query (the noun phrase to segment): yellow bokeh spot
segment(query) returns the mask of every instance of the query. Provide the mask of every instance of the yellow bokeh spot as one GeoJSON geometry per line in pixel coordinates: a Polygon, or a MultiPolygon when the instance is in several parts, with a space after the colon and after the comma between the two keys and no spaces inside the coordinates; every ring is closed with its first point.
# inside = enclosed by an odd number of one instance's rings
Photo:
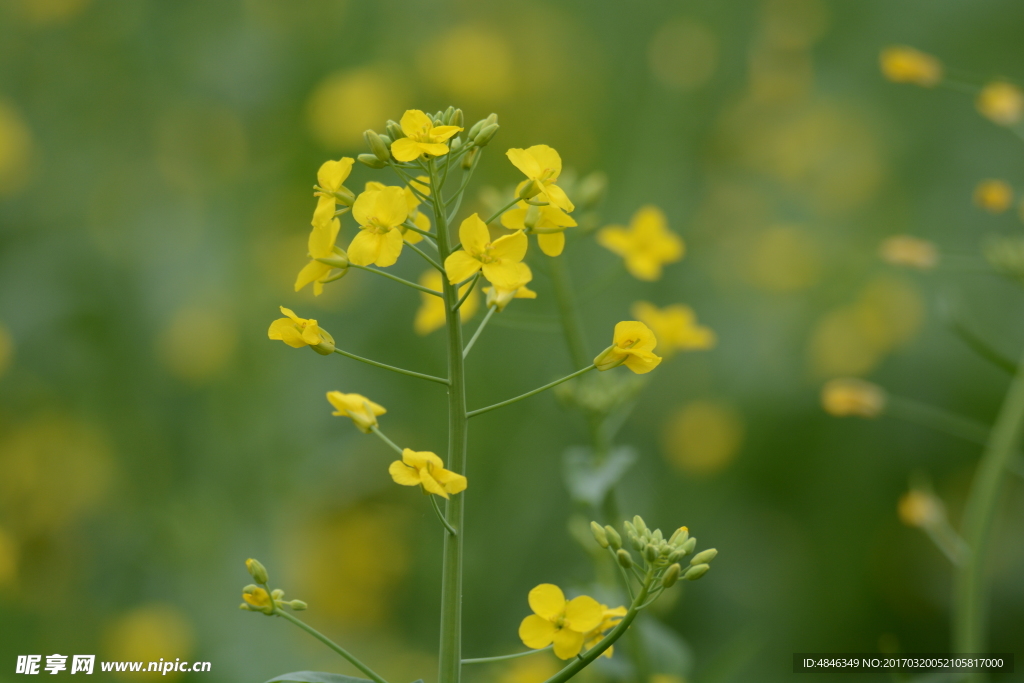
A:
{"type": "Polygon", "coordinates": [[[235,177],[245,166],[247,155],[247,142],[243,124],[235,112],[227,108],[204,105],[181,105],[171,109],[158,118],[156,129],[156,157],[157,167],[168,184],[179,190],[197,195],[210,190],[212,186],[235,177]]]}
{"type": "Polygon", "coordinates": [[[556,660],[551,657],[528,657],[513,660],[503,667],[501,671],[497,676],[497,683],[542,683],[557,673],[560,668],[556,660]]]}
{"type": "Polygon", "coordinates": [[[995,214],[1004,212],[1013,204],[1013,190],[1007,182],[997,179],[988,179],[980,181],[975,189],[973,197],[975,205],[995,214]]]}
{"type": "Polygon", "coordinates": [[[90,4],[90,0],[18,0],[17,4],[21,14],[31,23],[42,25],[68,20],[78,15],[90,4]]]}
{"type": "Polygon", "coordinates": [[[221,311],[203,307],[189,306],[177,310],[158,335],[157,344],[158,356],[167,370],[180,379],[198,384],[210,378],[227,365],[237,347],[238,339],[234,323],[230,316],[221,311]]]}
{"type": "Polygon", "coordinates": [[[307,103],[308,122],[314,138],[324,147],[331,150],[352,150],[364,147],[363,132],[369,128],[381,132],[387,120],[396,118],[403,110],[403,100],[397,93],[404,92],[400,81],[382,69],[360,68],[353,70],[337,71],[327,76],[316,86],[307,103]]]}
{"type": "Polygon", "coordinates": [[[892,46],[883,50],[880,54],[879,60],[882,73],[885,78],[893,82],[902,83],[910,83],[926,87],[933,87],[943,80],[943,68],[941,62],[933,56],[907,46],[892,46]]]}
{"type": "Polygon", "coordinates": [[[649,66],[656,81],[668,88],[684,90],[694,89],[707,83],[714,74],[718,64],[719,42],[714,32],[703,24],[685,19],[677,19],[663,25],[653,36],[649,44],[647,53],[649,66]]]}
{"type": "Polygon", "coordinates": [[[938,264],[940,257],[936,245],[932,242],[908,235],[897,235],[884,239],[878,251],[882,259],[889,264],[926,270],[933,268],[938,264]]]}
{"type": "Polygon", "coordinates": [[[976,107],[983,116],[1000,125],[1009,126],[1016,124],[1024,117],[1024,92],[1014,84],[1003,82],[994,82],[985,86],[978,95],[976,101],[976,107]]]}
{"type": "Polygon", "coordinates": [[[17,541],[11,535],[2,528],[0,528],[0,588],[8,587],[16,581],[18,572],[19,552],[17,541]]]}
{"type": "Polygon", "coordinates": [[[417,66],[420,74],[426,82],[457,101],[473,104],[488,104],[498,102],[508,97],[514,90],[515,62],[512,50],[504,36],[490,29],[480,26],[467,24],[451,28],[425,44],[420,50],[417,57],[417,66]]]}
{"type": "Polygon", "coordinates": [[[650,683],[687,683],[687,679],[682,676],[674,674],[656,673],[650,676],[650,683]]]}
{"type": "Polygon", "coordinates": [[[9,104],[0,99],[0,197],[13,195],[25,187],[32,178],[33,143],[31,131],[17,111],[9,104]]]}
{"type": "Polygon", "coordinates": [[[109,489],[114,472],[113,458],[106,439],[94,426],[59,415],[43,415],[21,424],[0,441],[0,518],[9,520],[13,531],[24,536],[51,532],[67,524],[76,522],[102,502],[109,489]]]}
{"type": "Polygon", "coordinates": [[[932,526],[941,520],[944,514],[942,503],[934,494],[920,490],[912,489],[901,496],[898,502],[897,510],[900,520],[908,526],[917,527],[927,527],[932,526]]]}
{"type": "MultiPolygon", "coordinates": [[[[195,642],[193,627],[184,613],[173,605],[162,603],[151,603],[136,608],[118,617],[105,629],[103,636],[103,659],[118,661],[140,661],[147,662],[180,658],[185,661],[190,661],[195,642]]],[[[144,671],[135,673],[127,672],[118,675],[139,680],[151,679],[153,674],[144,671]]],[[[179,678],[181,672],[167,672],[166,679],[179,678]]]]}
{"type": "Polygon", "coordinates": [[[722,470],[734,460],[742,444],[745,430],[741,415],[730,405],[716,401],[698,400],[676,409],[665,426],[663,444],[665,454],[670,463],[686,473],[696,475],[708,475],[722,470]]]}
{"type": "Polygon", "coordinates": [[[769,291],[787,292],[805,289],[815,284],[819,280],[821,269],[821,259],[820,250],[815,239],[809,231],[796,226],[775,226],[762,231],[753,242],[753,247],[746,273],[752,283],[769,291]]]}
{"type": "Polygon", "coordinates": [[[11,364],[14,356],[15,347],[13,338],[7,328],[0,324],[0,378],[4,375],[11,364]]]}

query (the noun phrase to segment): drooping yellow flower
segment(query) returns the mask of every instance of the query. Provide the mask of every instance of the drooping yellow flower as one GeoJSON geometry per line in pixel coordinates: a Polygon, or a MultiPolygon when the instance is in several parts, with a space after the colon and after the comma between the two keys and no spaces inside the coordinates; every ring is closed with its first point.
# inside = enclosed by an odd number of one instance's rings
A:
{"type": "Polygon", "coordinates": [[[934,526],[941,521],[945,513],[942,502],[932,493],[916,489],[912,489],[899,498],[897,510],[900,520],[908,526],[926,528],[934,526]]]}
{"type": "Polygon", "coordinates": [[[696,315],[690,307],[679,304],[671,305],[661,309],[645,301],[639,301],[633,305],[632,312],[635,317],[650,328],[661,345],[665,357],[670,357],[675,351],[703,350],[713,348],[717,341],[714,331],[697,323],[696,315]]]}
{"type": "Polygon", "coordinates": [[[534,613],[524,618],[519,627],[519,636],[525,645],[533,649],[542,649],[554,643],[554,654],[564,660],[571,659],[580,653],[587,635],[601,624],[603,619],[603,606],[590,596],[580,596],[568,601],[560,588],[552,584],[540,584],[530,591],[528,598],[529,604],[534,613]]]}
{"type": "Polygon", "coordinates": [[[925,270],[933,268],[938,264],[939,254],[935,244],[929,241],[907,235],[897,235],[885,239],[880,246],[880,256],[886,262],[893,265],[904,266],[925,270]]]}
{"type": "MultiPolygon", "coordinates": [[[[623,606],[612,608],[602,604],[602,621],[598,626],[586,634],[584,645],[588,650],[597,645],[604,637],[608,631],[616,626],[627,613],[627,608],[623,606]]],[[[610,658],[613,654],[614,646],[609,646],[601,655],[610,658]]]]}
{"type": "Polygon", "coordinates": [[[326,394],[327,399],[336,410],[332,414],[336,416],[345,416],[351,418],[356,427],[364,433],[371,433],[372,427],[376,427],[378,423],[376,417],[386,413],[386,409],[359,394],[347,394],[337,391],[331,391],[326,394]]]}
{"type": "Polygon", "coordinates": [[[821,399],[823,409],[829,414],[837,417],[856,416],[868,418],[874,418],[881,414],[884,409],[886,401],[885,391],[877,385],[857,378],[836,378],[826,383],[822,388],[821,399]]]}
{"type": "Polygon", "coordinates": [[[330,160],[323,163],[317,173],[318,184],[315,188],[314,196],[318,197],[318,202],[314,215],[314,227],[318,222],[325,223],[334,217],[338,195],[351,196],[351,192],[342,185],[349,175],[354,162],[352,158],[344,157],[338,161],[330,160]]]}
{"type": "Polygon", "coordinates": [[[484,289],[487,307],[496,306],[498,311],[503,311],[513,298],[535,299],[537,294],[526,286],[532,279],[532,272],[525,264],[519,263],[519,276],[507,287],[490,286],[484,289]]]}
{"type": "MultiPolygon", "coordinates": [[[[422,231],[430,231],[431,225],[430,218],[424,213],[419,210],[421,202],[411,186],[405,186],[404,191],[408,209],[407,220],[411,222],[422,231]]],[[[412,184],[420,194],[430,196],[429,179],[425,176],[418,176],[412,184]]],[[[416,244],[423,240],[424,236],[403,226],[401,228],[405,243],[416,244]]],[[[387,186],[377,181],[368,181],[365,190],[384,190],[387,186]]]]}
{"type": "Polygon", "coordinates": [[[522,278],[522,268],[527,266],[521,263],[527,251],[528,241],[526,236],[521,230],[491,242],[488,227],[475,212],[461,223],[459,233],[462,246],[462,250],[454,252],[445,260],[444,267],[450,282],[454,284],[473,276],[477,271],[482,271],[485,278],[493,284],[506,289],[512,288],[515,283],[522,278]]]}
{"type": "Polygon", "coordinates": [[[559,208],[552,205],[538,206],[529,204],[521,200],[516,206],[503,214],[500,221],[504,227],[514,230],[524,230],[529,233],[537,235],[538,243],[543,253],[552,257],[560,255],[564,248],[565,241],[564,230],[569,227],[574,227],[578,224],[574,219],[559,208]]]}
{"type": "Polygon", "coordinates": [[[395,159],[401,162],[413,161],[423,155],[440,156],[448,153],[449,148],[445,141],[464,129],[457,126],[435,126],[430,117],[420,110],[407,110],[403,115],[400,121],[401,128],[406,137],[398,139],[392,143],[391,152],[395,159]]]}
{"type": "Polygon", "coordinates": [[[352,264],[363,266],[372,264],[382,267],[391,266],[396,262],[402,250],[403,236],[400,227],[408,215],[408,206],[403,187],[386,187],[381,190],[369,190],[361,193],[354,203],[352,213],[361,229],[349,246],[348,255],[352,264]]]}
{"type": "MultiPolygon", "coordinates": [[[[421,293],[421,303],[414,320],[414,331],[418,334],[424,336],[442,327],[445,323],[445,304],[442,298],[426,293],[421,293]]],[[[462,304],[459,309],[463,323],[469,320],[475,313],[479,307],[479,294],[474,290],[462,304]]],[[[441,291],[443,286],[442,275],[436,270],[432,268],[422,275],[419,280],[420,284],[435,291],[441,291]]],[[[460,297],[464,295],[471,284],[467,283],[460,288],[460,297]]]]}
{"type": "Polygon", "coordinates": [[[621,321],[615,326],[612,345],[595,358],[594,363],[599,371],[605,371],[624,364],[636,374],[644,374],[651,371],[660,364],[663,359],[652,352],[658,342],[653,332],[643,323],[635,321],[621,321]]]}
{"type": "Polygon", "coordinates": [[[977,206],[995,214],[1001,213],[1007,210],[1013,203],[1013,191],[1009,184],[1002,180],[996,179],[987,179],[979,182],[975,189],[973,197],[974,202],[977,206]]]}
{"type": "Polygon", "coordinates": [[[978,95],[976,101],[976,106],[980,114],[1000,125],[1009,126],[1019,123],[1024,115],[1024,93],[1018,86],[1005,82],[994,82],[985,86],[978,95]]]}
{"type": "Polygon", "coordinates": [[[274,608],[274,603],[271,597],[263,587],[249,585],[243,591],[242,595],[244,602],[257,611],[261,611],[268,614],[272,612],[274,608]]]}
{"type": "Polygon", "coordinates": [[[626,267],[633,276],[641,280],[654,281],[661,277],[663,265],[681,260],[685,250],[684,241],[669,229],[664,213],[655,206],[644,206],[635,213],[631,220],[629,228],[618,226],[605,227],[598,232],[597,240],[601,245],[624,258],[626,267]]]}
{"type": "Polygon", "coordinates": [[[541,144],[532,146],[526,149],[513,148],[508,150],[506,154],[515,167],[527,176],[527,182],[535,182],[539,191],[536,196],[551,205],[568,212],[572,212],[575,207],[562,188],[555,184],[562,170],[562,162],[558,152],[549,146],[541,144]]]}
{"type": "Polygon", "coordinates": [[[880,55],[880,65],[884,77],[893,82],[902,83],[911,83],[926,87],[932,87],[938,84],[943,79],[943,68],[941,62],[933,56],[906,46],[893,46],[883,50],[880,55]]]}
{"type": "Polygon", "coordinates": [[[433,452],[417,452],[407,448],[403,452],[401,461],[393,461],[389,468],[389,473],[397,484],[408,486],[420,486],[427,493],[436,494],[448,500],[450,494],[456,494],[466,489],[468,483],[466,477],[445,469],[443,461],[433,452]]]}
{"type": "Polygon", "coordinates": [[[308,252],[311,260],[299,272],[294,287],[295,291],[299,291],[312,282],[314,286],[314,295],[318,296],[323,292],[324,282],[334,268],[317,260],[335,255],[334,249],[338,233],[340,229],[340,219],[333,217],[325,224],[318,225],[314,220],[314,226],[308,238],[308,252]]]}
{"type": "Polygon", "coordinates": [[[268,331],[268,337],[272,340],[279,340],[294,348],[300,348],[304,346],[319,347],[314,350],[324,349],[328,353],[333,352],[334,339],[330,334],[320,328],[316,320],[299,318],[292,310],[281,306],[280,310],[287,317],[278,319],[272,322],[268,331]],[[330,347],[329,352],[325,347],[330,347]]]}

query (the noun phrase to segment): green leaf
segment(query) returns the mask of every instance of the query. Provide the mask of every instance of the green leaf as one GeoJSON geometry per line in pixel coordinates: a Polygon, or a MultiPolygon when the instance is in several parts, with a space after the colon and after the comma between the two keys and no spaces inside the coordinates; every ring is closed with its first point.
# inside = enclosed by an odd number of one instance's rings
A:
{"type": "Polygon", "coordinates": [[[609,491],[618,483],[637,459],[637,453],[633,448],[626,446],[616,447],[602,464],[594,464],[593,451],[589,448],[581,446],[573,446],[566,450],[563,457],[563,472],[571,496],[575,501],[587,503],[597,508],[602,504],[609,491]]]}
{"type": "Polygon", "coordinates": [[[371,683],[366,679],[348,676],[334,673],[311,671],[300,671],[286,674],[270,679],[265,683],[371,683]]]}

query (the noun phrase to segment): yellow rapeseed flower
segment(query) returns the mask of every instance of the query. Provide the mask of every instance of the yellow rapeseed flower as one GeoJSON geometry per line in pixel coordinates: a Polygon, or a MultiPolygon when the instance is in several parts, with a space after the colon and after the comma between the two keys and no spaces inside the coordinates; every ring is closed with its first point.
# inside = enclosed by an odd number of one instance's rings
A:
{"type": "Polygon", "coordinates": [[[529,204],[524,201],[519,201],[516,207],[504,213],[501,218],[501,222],[504,227],[514,230],[524,230],[529,233],[537,235],[538,243],[543,253],[552,257],[560,255],[564,248],[565,240],[564,229],[578,225],[575,220],[558,207],[552,205],[538,206],[529,204]]]}
{"type": "MultiPolygon", "coordinates": [[[[601,641],[608,631],[617,625],[627,613],[627,608],[623,606],[612,608],[602,604],[602,621],[598,626],[586,634],[584,645],[588,650],[594,647],[601,641]]],[[[601,655],[606,657],[611,658],[614,650],[614,646],[609,646],[601,655]]]]}
{"type": "MultiPolygon", "coordinates": [[[[431,225],[429,217],[418,209],[421,203],[411,186],[405,186],[404,191],[408,209],[407,220],[411,222],[422,231],[430,231],[431,225]]],[[[419,193],[426,196],[430,195],[429,179],[425,176],[418,176],[412,184],[419,193]]],[[[405,243],[416,244],[423,240],[422,235],[403,226],[401,229],[405,243]]],[[[376,181],[368,181],[365,187],[367,191],[384,189],[388,186],[376,181]]]]}
{"type": "Polygon", "coordinates": [[[942,503],[934,494],[922,490],[912,489],[899,498],[897,509],[898,515],[901,521],[908,526],[924,528],[930,527],[941,521],[945,513],[942,503]]]}
{"type": "Polygon", "coordinates": [[[401,461],[393,461],[389,468],[389,473],[397,484],[408,486],[421,486],[424,492],[438,495],[446,499],[452,494],[457,494],[467,488],[467,479],[463,476],[445,469],[443,461],[434,452],[417,452],[407,448],[403,452],[401,461]]]}
{"type": "Polygon", "coordinates": [[[530,591],[528,598],[529,604],[534,613],[524,618],[519,627],[519,636],[525,645],[533,649],[542,649],[554,643],[554,654],[565,661],[579,654],[583,647],[586,636],[602,623],[604,616],[603,606],[590,596],[580,596],[568,601],[560,588],[552,584],[540,584],[530,591]]]}
{"type": "Polygon", "coordinates": [[[884,77],[893,82],[902,83],[911,83],[926,87],[932,87],[938,84],[943,79],[943,68],[941,62],[933,56],[906,46],[893,46],[883,50],[880,55],[880,65],[884,77]]]}
{"type": "Polygon", "coordinates": [[[697,323],[696,315],[690,307],[679,304],[671,305],[661,309],[645,301],[639,301],[633,305],[632,312],[635,317],[650,328],[661,345],[665,357],[670,357],[675,351],[702,350],[713,348],[717,341],[714,331],[697,323]]]}
{"type": "MultiPolygon", "coordinates": [[[[431,294],[421,293],[421,303],[414,320],[414,331],[420,335],[426,335],[442,327],[445,323],[446,317],[444,299],[431,294]]],[[[459,309],[463,323],[469,320],[475,313],[479,306],[479,294],[474,290],[462,304],[459,309]]],[[[432,268],[422,275],[419,280],[420,284],[435,291],[441,291],[443,284],[441,273],[432,268]]],[[[464,295],[471,284],[467,283],[460,288],[459,293],[460,297],[464,295]]]]}
{"type": "Polygon", "coordinates": [[[268,331],[268,337],[272,340],[279,340],[294,348],[300,348],[304,346],[321,347],[329,345],[332,353],[334,340],[330,334],[320,328],[316,320],[299,318],[292,310],[281,306],[280,310],[287,317],[278,319],[272,322],[268,331]]]}
{"type": "Polygon", "coordinates": [[[925,270],[933,268],[938,264],[939,258],[938,251],[934,243],[908,235],[897,235],[885,239],[880,246],[880,256],[886,262],[893,265],[910,267],[925,270]]]}
{"type": "Polygon", "coordinates": [[[475,212],[461,223],[459,232],[462,249],[449,255],[444,264],[445,270],[450,282],[454,284],[469,278],[479,271],[493,284],[506,289],[511,288],[523,278],[523,269],[529,267],[521,263],[527,251],[528,243],[526,235],[521,231],[501,237],[491,242],[488,227],[475,212]]]}
{"type": "Polygon", "coordinates": [[[644,374],[651,371],[660,364],[663,359],[652,352],[658,342],[653,332],[643,323],[635,321],[622,321],[615,326],[612,345],[596,357],[594,363],[599,371],[604,371],[624,364],[636,374],[644,374]]]}
{"type": "Polygon", "coordinates": [[[513,298],[535,299],[538,294],[528,288],[527,284],[532,280],[532,271],[522,263],[520,269],[519,278],[505,287],[492,286],[484,289],[487,307],[496,306],[498,311],[503,311],[513,298]]]}
{"type": "Polygon", "coordinates": [[[1013,203],[1013,191],[1009,184],[1002,180],[996,179],[986,179],[978,183],[975,189],[973,197],[974,202],[977,206],[995,214],[1001,213],[1007,210],[1013,203]]]}
{"type": "Polygon", "coordinates": [[[323,292],[324,282],[334,267],[316,260],[334,256],[335,243],[340,229],[340,220],[334,216],[324,223],[318,224],[314,218],[314,226],[308,238],[308,253],[311,259],[299,272],[294,287],[295,291],[299,291],[311,282],[314,284],[314,293],[317,297],[323,292]]]}
{"type": "Polygon", "coordinates": [[[573,211],[575,207],[563,190],[555,184],[562,170],[562,161],[557,151],[547,145],[535,145],[525,149],[513,148],[508,150],[506,154],[515,167],[527,176],[527,182],[535,182],[539,191],[536,196],[551,205],[568,212],[573,211]]]}
{"type": "Polygon", "coordinates": [[[370,433],[378,424],[376,417],[386,413],[386,409],[359,394],[347,394],[337,391],[331,391],[326,394],[327,399],[336,410],[332,414],[336,416],[345,416],[351,418],[356,427],[364,433],[370,433]]]}
{"type": "Polygon", "coordinates": [[[641,280],[654,281],[661,277],[663,265],[681,260],[685,247],[682,239],[668,228],[667,221],[662,211],[655,206],[644,206],[635,213],[631,220],[629,228],[618,226],[608,226],[599,231],[597,238],[599,244],[624,258],[626,267],[633,276],[641,280]]]}
{"type": "Polygon", "coordinates": [[[274,603],[271,597],[264,588],[257,586],[247,586],[242,593],[243,601],[257,611],[261,611],[270,614],[274,609],[274,603]]]}
{"type": "Polygon", "coordinates": [[[839,417],[854,416],[873,418],[881,414],[885,407],[886,397],[885,391],[877,385],[857,378],[836,378],[826,383],[822,389],[821,400],[824,410],[831,415],[839,417]]]}
{"type": "Polygon", "coordinates": [[[361,266],[375,265],[385,267],[393,265],[397,260],[402,250],[403,236],[400,227],[408,217],[408,206],[404,190],[400,187],[386,187],[381,190],[369,190],[360,194],[353,205],[352,214],[361,229],[349,245],[348,254],[351,263],[361,266]]]}
{"type": "Polygon", "coordinates": [[[448,153],[449,148],[445,141],[464,129],[457,126],[435,126],[430,117],[420,110],[407,110],[399,122],[405,137],[392,142],[391,151],[395,159],[401,162],[413,161],[423,155],[440,156],[448,153]]]}
{"type": "Polygon", "coordinates": [[[339,160],[328,160],[322,164],[317,173],[318,184],[315,188],[314,196],[318,197],[318,202],[314,215],[314,227],[318,222],[325,223],[334,216],[338,195],[351,196],[351,192],[343,184],[348,177],[354,162],[352,158],[344,157],[339,160]]]}
{"type": "Polygon", "coordinates": [[[985,86],[978,95],[976,101],[977,110],[984,116],[999,125],[1010,126],[1020,122],[1024,113],[1024,93],[1018,86],[1005,82],[994,82],[985,86]]]}

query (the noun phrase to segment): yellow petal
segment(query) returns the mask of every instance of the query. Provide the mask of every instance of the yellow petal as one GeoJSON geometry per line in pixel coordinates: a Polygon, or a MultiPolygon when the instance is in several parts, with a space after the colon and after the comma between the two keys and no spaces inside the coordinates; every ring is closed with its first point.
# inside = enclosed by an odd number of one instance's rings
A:
{"type": "Polygon", "coordinates": [[[541,174],[541,167],[537,160],[526,150],[517,148],[507,150],[506,154],[512,164],[529,178],[538,178],[541,174]]]}
{"type": "Polygon", "coordinates": [[[403,133],[411,139],[430,130],[433,126],[432,121],[422,110],[406,110],[401,119],[400,123],[403,133]]]}
{"type": "Polygon", "coordinates": [[[298,317],[292,310],[287,308],[283,306],[280,306],[280,311],[286,316],[297,324],[305,323],[305,320],[298,317]]]}
{"type": "Polygon", "coordinates": [[[397,227],[407,219],[408,209],[403,188],[395,186],[387,186],[377,194],[374,209],[376,221],[379,226],[397,227]]]}
{"type": "Polygon", "coordinates": [[[482,269],[483,275],[494,285],[500,290],[513,291],[520,286],[519,280],[522,276],[522,272],[519,266],[524,264],[513,262],[500,262],[498,263],[489,263],[483,264],[482,269]]]}
{"type": "Polygon", "coordinates": [[[598,231],[596,238],[600,245],[621,256],[629,252],[632,245],[632,240],[629,232],[624,228],[620,226],[609,226],[598,231]]]}
{"type": "Polygon", "coordinates": [[[349,175],[355,159],[344,157],[337,161],[330,160],[323,163],[319,169],[317,175],[319,186],[326,190],[337,192],[349,175]]]}
{"type": "Polygon", "coordinates": [[[464,280],[472,276],[481,268],[482,264],[465,251],[457,251],[449,256],[445,261],[444,266],[450,283],[455,284],[464,280]]]}
{"type": "Polygon", "coordinates": [[[393,142],[391,148],[391,152],[395,159],[401,162],[408,162],[417,159],[422,153],[418,143],[408,138],[402,138],[393,142]]]}
{"type": "Polygon", "coordinates": [[[565,243],[565,237],[563,231],[558,233],[538,234],[538,244],[542,252],[550,257],[557,257],[562,253],[565,243]]]}
{"type": "Polygon", "coordinates": [[[661,363],[662,358],[650,352],[641,352],[639,353],[632,353],[628,355],[624,363],[625,366],[637,374],[645,374],[651,371],[661,363]]]}
{"type": "Polygon", "coordinates": [[[318,202],[311,223],[314,227],[328,225],[335,217],[336,203],[333,196],[323,195],[319,195],[318,202]]]}
{"type": "Polygon", "coordinates": [[[398,259],[402,250],[404,241],[402,233],[397,229],[393,229],[380,236],[380,251],[378,257],[375,261],[375,265],[382,267],[387,267],[393,265],[398,259]]]}
{"type": "Polygon", "coordinates": [[[590,631],[597,627],[603,619],[604,610],[600,603],[591,597],[583,595],[575,598],[568,602],[565,608],[565,623],[568,628],[583,633],[590,631]]]}
{"type": "MultiPolygon", "coordinates": [[[[419,335],[424,336],[443,326],[446,320],[444,303],[441,298],[428,294],[424,294],[420,307],[417,311],[414,321],[414,331],[419,335]]],[[[468,299],[463,306],[469,303],[468,299]]]]}
{"type": "Polygon", "coordinates": [[[298,275],[294,287],[295,291],[299,291],[307,285],[324,277],[332,270],[331,266],[326,265],[314,260],[309,262],[306,266],[304,266],[298,275]]]}
{"type": "Polygon", "coordinates": [[[566,660],[573,658],[581,651],[583,645],[584,635],[581,633],[567,628],[563,628],[554,634],[553,640],[554,646],[554,654],[561,659],[566,660]]]}
{"type": "Polygon", "coordinates": [[[519,637],[526,646],[533,649],[542,649],[552,644],[555,633],[555,627],[552,622],[533,613],[522,620],[519,629],[519,637]]]}
{"type": "Polygon", "coordinates": [[[523,230],[526,228],[525,221],[528,210],[526,207],[518,207],[506,211],[501,217],[501,224],[505,227],[511,230],[523,230]]]}
{"type": "Polygon", "coordinates": [[[562,162],[559,153],[548,145],[541,144],[532,146],[525,150],[536,162],[540,168],[541,174],[546,180],[555,181],[559,176],[562,169],[562,162]]]}
{"type": "Polygon", "coordinates": [[[475,256],[481,254],[490,242],[490,234],[486,224],[480,219],[478,214],[474,213],[461,222],[459,232],[460,241],[464,250],[475,256]]]}
{"type": "Polygon", "coordinates": [[[352,216],[360,226],[370,225],[370,218],[374,215],[378,195],[380,194],[381,190],[367,190],[360,194],[356,199],[352,208],[352,216]]]}
{"type": "Polygon", "coordinates": [[[448,500],[449,496],[448,493],[445,489],[433,476],[429,470],[421,470],[420,472],[421,484],[424,490],[429,493],[437,495],[448,500]]]}
{"type": "Polygon", "coordinates": [[[361,266],[367,266],[375,262],[379,257],[381,252],[383,235],[364,229],[359,232],[353,239],[349,246],[347,251],[350,263],[361,266]]]}
{"type": "Polygon", "coordinates": [[[551,584],[540,584],[529,592],[528,601],[531,608],[537,615],[553,620],[562,616],[566,606],[564,594],[558,586],[551,584]]]}
{"type": "Polygon", "coordinates": [[[545,185],[545,187],[541,194],[545,196],[551,205],[555,206],[565,211],[570,212],[574,210],[574,205],[562,189],[555,184],[545,185]]]}
{"type": "Polygon", "coordinates": [[[638,255],[627,255],[625,261],[625,265],[627,269],[632,275],[638,279],[646,281],[656,281],[661,277],[662,271],[662,262],[645,254],[638,255]]]}
{"type": "Polygon", "coordinates": [[[334,218],[326,223],[315,224],[309,236],[307,245],[311,257],[316,258],[325,258],[332,255],[336,240],[340,227],[340,222],[338,218],[334,218]]]}
{"type": "Polygon", "coordinates": [[[468,484],[467,477],[442,468],[440,471],[433,471],[431,474],[443,487],[448,493],[455,494],[460,492],[466,489],[468,484]]]}
{"type": "Polygon", "coordinates": [[[323,341],[319,328],[314,320],[310,320],[302,331],[301,336],[302,340],[308,345],[315,345],[319,344],[323,341]]]}
{"type": "Polygon", "coordinates": [[[507,235],[500,238],[493,242],[491,254],[495,258],[505,261],[517,262],[522,261],[527,251],[528,245],[528,240],[524,232],[518,231],[511,235],[507,235]]]}
{"type": "Polygon", "coordinates": [[[449,149],[447,145],[442,143],[430,143],[420,142],[422,143],[417,143],[420,150],[424,153],[434,156],[440,156],[448,153],[449,149]]]}
{"type": "Polygon", "coordinates": [[[389,467],[389,472],[396,484],[407,486],[415,486],[420,484],[420,475],[417,469],[410,467],[399,461],[393,461],[389,467]]]}
{"type": "Polygon", "coordinates": [[[540,219],[537,227],[574,227],[578,224],[573,218],[558,207],[551,205],[539,207],[540,219]]]}
{"type": "Polygon", "coordinates": [[[430,132],[430,142],[441,143],[446,141],[459,132],[463,130],[463,128],[456,126],[434,126],[430,132]]]}
{"type": "Polygon", "coordinates": [[[622,321],[616,324],[613,334],[613,343],[618,347],[635,351],[651,351],[656,347],[657,341],[652,331],[643,323],[636,321],[622,321]]]}

